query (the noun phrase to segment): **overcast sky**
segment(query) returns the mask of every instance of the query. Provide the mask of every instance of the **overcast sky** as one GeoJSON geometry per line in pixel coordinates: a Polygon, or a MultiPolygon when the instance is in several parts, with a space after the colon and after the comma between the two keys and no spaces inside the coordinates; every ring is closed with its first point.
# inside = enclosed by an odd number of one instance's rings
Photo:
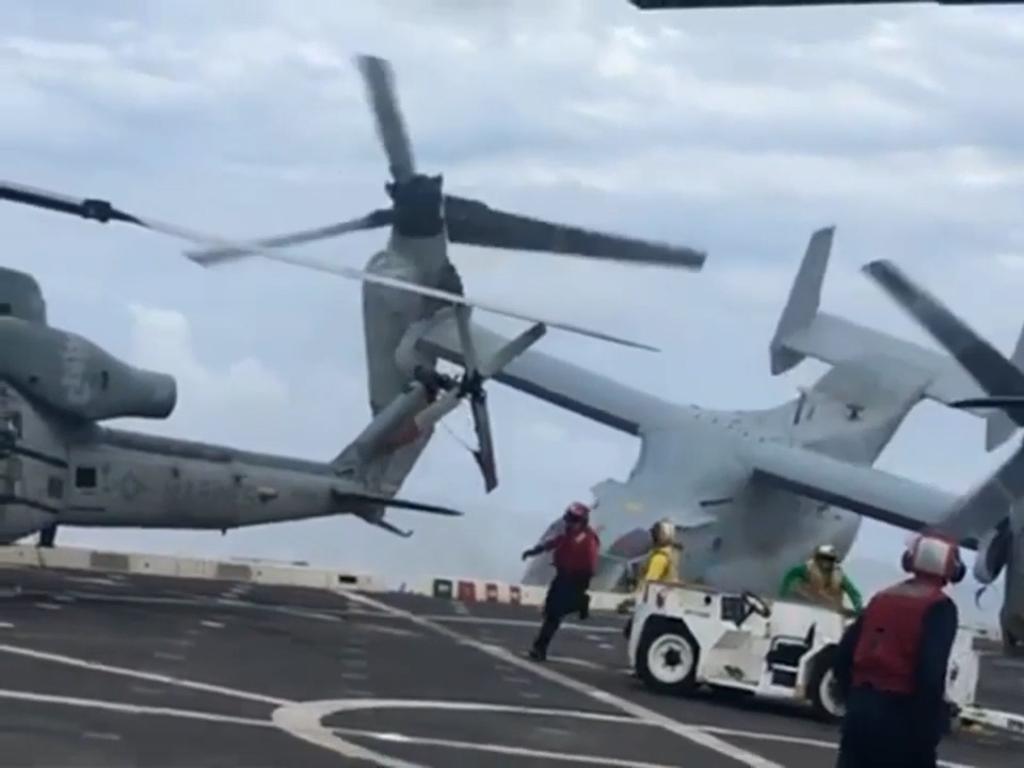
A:
{"type": "MultiPolygon", "coordinates": [[[[351,58],[361,51],[391,58],[420,166],[444,174],[448,190],[528,213],[706,248],[711,256],[703,274],[634,270],[551,257],[460,248],[452,251],[470,293],[644,340],[666,350],[656,357],[551,332],[542,348],[670,399],[713,407],[763,407],[785,400],[822,371],[812,363],[777,379],[768,373],[768,343],[808,236],[819,225],[839,226],[823,308],[919,341],[923,336],[856,270],[871,258],[892,257],[1006,350],[1011,349],[1024,315],[1024,106],[1016,96],[1024,63],[1024,9],[925,6],[641,13],[624,0],[369,2],[76,2],[23,3],[3,0],[0,51],[0,165],[9,179],[79,194],[105,196],[133,210],[240,238],[352,218],[384,203],[387,173],[351,58]]],[[[173,373],[179,381],[179,406],[170,421],[132,426],[168,434],[311,458],[331,458],[367,421],[359,289],[354,283],[261,261],[207,272],[182,258],[178,242],[127,228],[107,228],[5,205],[0,210],[4,264],[34,272],[45,290],[52,324],[80,332],[131,362],[173,373]]],[[[406,542],[341,517],[220,534],[64,531],[62,541],[201,555],[245,554],[413,574],[450,570],[515,579],[519,553],[572,498],[589,499],[592,484],[628,473],[639,445],[633,440],[496,385],[489,392],[503,485],[487,498],[471,458],[452,437],[440,432],[404,489],[404,495],[471,508],[468,518],[452,522],[395,511],[393,519],[418,531],[406,542]]],[[[883,468],[958,491],[979,478],[997,457],[983,451],[983,425],[970,417],[923,404],[879,461],[883,468]]],[[[307,248],[358,268],[385,240],[380,231],[307,248]]],[[[894,559],[904,537],[880,525],[866,524],[854,552],[859,558],[894,559]]],[[[448,423],[460,437],[471,440],[468,415],[461,411],[448,423]]]]}

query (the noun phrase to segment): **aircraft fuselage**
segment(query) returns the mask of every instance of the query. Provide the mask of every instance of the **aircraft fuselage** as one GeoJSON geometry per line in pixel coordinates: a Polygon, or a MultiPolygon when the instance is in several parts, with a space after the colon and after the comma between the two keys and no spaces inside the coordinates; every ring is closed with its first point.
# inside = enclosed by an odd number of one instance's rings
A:
{"type": "MultiPolygon", "coordinates": [[[[776,442],[822,453],[855,464],[870,465],[875,461],[918,398],[918,389],[910,380],[902,390],[893,380],[878,388],[864,387],[856,404],[836,394],[836,382],[850,381],[853,366],[831,370],[808,395],[772,409],[756,411],[715,411],[692,407],[677,407],[658,429],[643,431],[639,459],[625,482],[610,478],[594,486],[592,523],[602,540],[601,558],[593,589],[622,589],[629,564],[641,560],[651,544],[646,531],[660,518],[674,521],[682,547],[681,577],[721,588],[775,592],[787,568],[808,558],[818,544],[833,544],[844,558],[852,546],[861,522],[860,515],[756,481],[752,467],[744,459],[744,442],[776,442]]],[[[552,576],[551,565],[540,557],[529,568],[523,581],[539,585],[552,576]]],[[[557,529],[556,521],[545,535],[557,529]]]]}
{"type": "Polygon", "coordinates": [[[54,524],[64,525],[220,529],[359,511],[339,502],[338,491],[365,492],[363,485],[338,475],[330,464],[249,452],[218,446],[68,422],[42,413],[12,388],[0,383],[3,418],[10,427],[0,458],[0,542],[9,542],[54,524]]]}

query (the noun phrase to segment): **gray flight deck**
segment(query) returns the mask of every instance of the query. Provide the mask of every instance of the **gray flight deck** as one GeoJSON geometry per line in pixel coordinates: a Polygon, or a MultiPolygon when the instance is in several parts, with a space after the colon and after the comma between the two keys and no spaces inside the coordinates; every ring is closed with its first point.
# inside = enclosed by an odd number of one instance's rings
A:
{"type": "MultiPolygon", "coordinates": [[[[539,666],[522,657],[536,625],[537,608],[487,603],[465,604],[408,594],[343,594],[313,589],[96,572],[0,566],[0,766],[124,766],[169,767],[386,765],[459,766],[829,766],[835,762],[836,729],[789,707],[709,696],[685,699],[650,694],[626,669],[620,616],[599,616],[569,627],[554,640],[550,664],[539,666]]],[[[1024,744],[990,734],[962,733],[944,743],[941,756],[952,765],[1019,767],[1024,744]]],[[[985,656],[979,704],[1020,711],[1024,702],[1024,661],[985,656]]]]}

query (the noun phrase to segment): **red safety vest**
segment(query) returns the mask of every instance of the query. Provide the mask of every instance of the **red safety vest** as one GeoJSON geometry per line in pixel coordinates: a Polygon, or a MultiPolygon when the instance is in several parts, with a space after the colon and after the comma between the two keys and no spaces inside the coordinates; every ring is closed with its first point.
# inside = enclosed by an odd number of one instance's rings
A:
{"type": "Polygon", "coordinates": [[[596,533],[591,529],[587,528],[582,531],[573,535],[566,533],[560,534],[554,542],[553,553],[553,560],[557,571],[578,574],[586,574],[593,575],[596,569],[599,540],[596,533]]]}
{"type": "Polygon", "coordinates": [[[913,578],[885,590],[874,596],[864,612],[859,638],[853,655],[852,686],[869,686],[881,691],[902,694],[912,694],[915,688],[915,676],[924,618],[930,607],[947,598],[940,584],[926,579],[913,578]]]}

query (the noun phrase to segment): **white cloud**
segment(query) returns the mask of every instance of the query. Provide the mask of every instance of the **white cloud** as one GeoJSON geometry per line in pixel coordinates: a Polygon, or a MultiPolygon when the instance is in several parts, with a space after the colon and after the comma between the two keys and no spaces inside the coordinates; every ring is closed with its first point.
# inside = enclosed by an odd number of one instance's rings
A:
{"type": "MultiPolygon", "coordinates": [[[[810,365],[780,379],[767,374],[767,346],[807,236],[819,225],[838,224],[836,251],[825,289],[824,308],[915,339],[924,338],[856,269],[872,258],[896,259],[1006,350],[1019,332],[1024,198],[1024,104],[1013,98],[1024,61],[1020,16],[1012,9],[870,8],[699,14],[639,14],[626,3],[556,2],[305,3],[301,15],[287,1],[251,0],[243,18],[229,5],[186,0],[109,9],[54,2],[46,16],[12,7],[0,37],[0,161],[9,177],[78,194],[100,194],[158,217],[242,237],[341,220],[383,204],[386,168],[350,57],[361,50],[391,57],[418,161],[428,172],[444,172],[448,187],[512,210],[706,247],[711,257],[703,275],[632,270],[536,255],[455,249],[469,292],[662,345],[660,357],[626,352],[552,332],[541,347],[670,399],[726,408],[775,404],[820,370],[810,365]]],[[[358,286],[259,262],[206,272],[181,260],[179,244],[142,233],[0,208],[7,263],[38,274],[55,323],[80,331],[122,356],[178,376],[180,408],[168,422],[134,427],[312,458],[330,457],[367,422],[358,286]],[[128,324],[123,304],[138,306],[128,324]]],[[[380,558],[414,571],[449,567],[515,576],[517,551],[566,503],[606,476],[623,476],[635,461],[636,442],[495,385],[490,391],[503,485],[486,499],[470,458],[440,434],[406,485],[405,495],[468,505],[475,514],[456,522],[395,514],[418,531],[412,546],[344,518],[212,536],[125,533],[122,541],[199,552],[249,552],[376,567],[380,558]]],[[[886,469],[962,488],[989,466],[978,421],[927,406],[915,414],[882,459],[886,469]]],[[[309,248],[354,267],[384,243],[383,231],[309,248]]],[[[894,538],[869,525],[858,547],[891,551],[894,538]]]]}
{"type": "Polygon", "coordinates": [[[172,371],[177,378],[181,407],[198,416],[212,417],[229,410],[247,411],[253,415],[279,411],[290,406],[287,385],[258,359],[249,357],[232,362],[221,370],[209,368],[199,361],[194,351],[188,319],[178,311],[142,306],[133,303],[130,307],[133,320],[132,339],[132,358],[140,365],[160,371],[172,371]]]}

